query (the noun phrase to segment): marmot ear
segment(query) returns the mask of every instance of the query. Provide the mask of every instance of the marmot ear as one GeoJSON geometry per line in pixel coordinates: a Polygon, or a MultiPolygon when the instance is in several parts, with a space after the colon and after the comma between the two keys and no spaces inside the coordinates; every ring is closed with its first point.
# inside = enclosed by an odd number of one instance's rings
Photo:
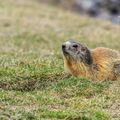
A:
{"type": "Polygon", "coordinates": [[[91,65],[93,63],[92,54],[91,56],[91,52],[88,48],[86,51],[85,58],[85,63],[88,63],[86,64],[91,65]]]}

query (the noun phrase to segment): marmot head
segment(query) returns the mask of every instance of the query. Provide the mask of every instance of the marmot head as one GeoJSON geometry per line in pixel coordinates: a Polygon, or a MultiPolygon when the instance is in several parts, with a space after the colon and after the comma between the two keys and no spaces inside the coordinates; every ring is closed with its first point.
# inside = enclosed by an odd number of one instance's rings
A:
{"type": "Polygon", "coordinates": [[[72,40],[68,41],[62,44],[62,49],[64,57],[68,60],[72,59],[77,61],[84,62],[86,64],[91,65],[93,61],[92,59],[91,52],[86,46],[80,43],[76,42],[72,40]]]}

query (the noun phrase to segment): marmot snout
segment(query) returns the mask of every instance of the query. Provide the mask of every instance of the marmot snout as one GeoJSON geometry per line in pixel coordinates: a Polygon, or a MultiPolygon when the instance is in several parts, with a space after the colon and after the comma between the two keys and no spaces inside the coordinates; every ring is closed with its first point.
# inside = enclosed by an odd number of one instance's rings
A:
{"type": "Polygon", "coordinates": [[[84,45],[80,43],[73,41],[68,41],[64,43],[63,42],[62,48],[64,61],[64,65],[71,74],[75,76],[79,76],[84,77],[95,80],[106,80],[110,79],[111,80],[115,80],[119,78],[120,78],[120,53],[117,51],[107,48],[99,47],[94,49],[90,49],[84,45]]]}

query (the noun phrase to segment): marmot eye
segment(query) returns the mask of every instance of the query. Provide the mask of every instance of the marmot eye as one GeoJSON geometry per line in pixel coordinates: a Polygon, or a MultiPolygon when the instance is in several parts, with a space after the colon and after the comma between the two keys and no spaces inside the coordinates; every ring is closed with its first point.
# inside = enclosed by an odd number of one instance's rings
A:
{"type": "Polygon", "coordinates": [[[78,46],[79,45],[75,44],[71,47],[77,48],[78,46]]]}
{"type": "Polygon", "coordinates": [[[81,52],[82,50],[83,52],[87,50],[85,48],[81,48],[81,52]]]}

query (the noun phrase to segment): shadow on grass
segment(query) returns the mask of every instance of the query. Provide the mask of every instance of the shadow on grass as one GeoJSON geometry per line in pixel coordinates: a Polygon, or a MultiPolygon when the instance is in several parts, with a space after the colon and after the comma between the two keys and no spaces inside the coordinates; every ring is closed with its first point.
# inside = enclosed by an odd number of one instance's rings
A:
{"type": "Polygon", "coordinates": [[[57,93],[59,93],[60,97],[63,98],[68,98],[78,96],[86,96],[88,98],[93,96],[97,94],[101,94],[104,90],[108,89],[112,81],[106,81],[102,82],[89,80],[84,78],[81,78],[73,77],[67,74],[63,73],[58,73],[54,74],[50,73],[52,74],[45,74],[23,77],[25,76],[19,77],[21,76],[13,76],[10,81],[0,81],[0,88],[4,90],[9,90],[22,91],[22,92],[26,91],[43,90],[48,90],[48,91],[52,89],[53,90],[57,93]]]}
{"type": "Polygon", "coordinates": [[[63,73],[59,73],[57,74],[50,74],[44,75],[44,74],[33,76],[26,76],[28,77],[20,76],[15,76],[11,78],[11,81],[6,81],[8,82],[2,81],[0,81],[0,88],[4,90],[9,90],[24,91],[31,91],[39,89],[39,90],[43,90],[47,88],[53,84],[65,79],[67,79],[71,76],[67,74],[67,75],[63,73]]]}
{"type": "Polygon", "coordinates": [[[43,90],[54,90],[54,92],[59,94],[61,98],[69,98],[77,96],[84,96],[88,98],[89,98],[96,95],[97,94],[102,94],[102,92],[109,88],[110,84],[111,86],[112,81],[108,81],[100,82],[96,81],[88,80],[84,78],[81,78],[73,77],[67,74],[63,73],[57,73],[55,74],[47,74],[38,75],[34,76],[24,77],[17,76],[13,78],[13,80],[5,82],[0,81],[0,88],[4,90],[9,90],[22,91],[22,92],[26,91],[43,90]]]}

